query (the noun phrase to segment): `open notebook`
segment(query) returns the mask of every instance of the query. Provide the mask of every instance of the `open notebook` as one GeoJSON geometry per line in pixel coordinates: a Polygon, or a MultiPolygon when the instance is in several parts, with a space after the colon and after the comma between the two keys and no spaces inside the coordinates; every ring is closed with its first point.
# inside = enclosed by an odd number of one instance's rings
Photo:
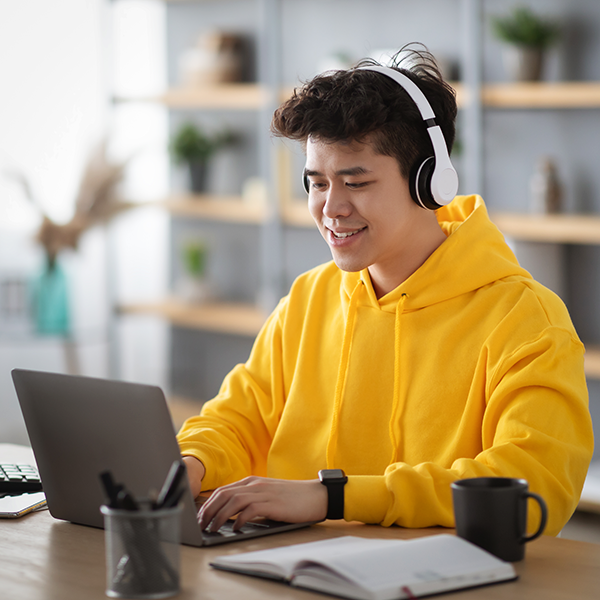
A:
{"type": "Polygon", "coordinates": [[[441,534],[409,540],[372,539],[348,536],[272,549],[218,557],[211,564],[214,568],[278,580],[293,586],[359,600],[387,600],[422,596],[513,580],[517,577],[512,565],[499,559],[469,542],[450,534],[441,534]]]}

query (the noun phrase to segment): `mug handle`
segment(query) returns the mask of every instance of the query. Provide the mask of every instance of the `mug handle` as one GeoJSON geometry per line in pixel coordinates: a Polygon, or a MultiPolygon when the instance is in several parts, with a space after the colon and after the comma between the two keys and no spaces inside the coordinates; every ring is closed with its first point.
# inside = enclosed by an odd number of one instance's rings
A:
{"type": "Polygon", "coordinates": [[[540,524],[537,531],[533,534],[529,536],[523,536],[520,543],[525,543],[534,540],[540,536],[543,532],[545,528],[547,521],[547,507],[545,502],[542,497],[537,494],[528,491],[523,494],[524,499],[526,502],[528,497],[529,497],[537,501],[539,505],[541,511],[541,515],[540,524]]]}

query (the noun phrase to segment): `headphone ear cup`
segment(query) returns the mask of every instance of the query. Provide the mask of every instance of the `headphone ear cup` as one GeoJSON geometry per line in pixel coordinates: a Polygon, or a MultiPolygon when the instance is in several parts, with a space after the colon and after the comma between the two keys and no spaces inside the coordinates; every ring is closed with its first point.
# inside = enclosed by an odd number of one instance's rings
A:
{"type": "Polygon", "coordinates": [[[302,177],[302,181],[303,187],[306,193],[309,194],[310,191],[309,184],[308,176],[307,176],[305,171],[303,169],[302,177]]]}
{"type": "Polygon", "coordinates": [[[435,158],[431,156],[420,163],[416,163],[412,170],[409,185],[411,196],[416,203],[423,208],[433,210],[440,208],[440,204],[435,201],[431,189],[432,176],[435,168],[435,158]]]}

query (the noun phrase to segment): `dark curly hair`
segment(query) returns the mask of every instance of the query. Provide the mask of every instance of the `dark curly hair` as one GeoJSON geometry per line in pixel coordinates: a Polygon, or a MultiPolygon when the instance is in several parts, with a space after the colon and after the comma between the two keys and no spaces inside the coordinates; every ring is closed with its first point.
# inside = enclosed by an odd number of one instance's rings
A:
{"type": "MultiPolygon", "coordinates": [[[[332,143],[357,141],[365,142],[368,137],[376,153],[396,158],[404,177],[408,178],[414,165],[433,155],[432,144],[417,106],[405,90],[390,78],[372,71],[357,69],[362,66],[377,65],[376,61],[365,59],[349,70],[331,71],[319,75],[295,90],[292,96],[275,111],[271,125],[273,135],[300,141],[304,146],[309,138],[332,143]]],[[[450,152],[454,143],[457,108],[454,90],[444,81],[433,57],[424,46],[409,44],[401,49],[394,57],[391,66],[410,78],[426,96],[435,114],[450,152]]]]}

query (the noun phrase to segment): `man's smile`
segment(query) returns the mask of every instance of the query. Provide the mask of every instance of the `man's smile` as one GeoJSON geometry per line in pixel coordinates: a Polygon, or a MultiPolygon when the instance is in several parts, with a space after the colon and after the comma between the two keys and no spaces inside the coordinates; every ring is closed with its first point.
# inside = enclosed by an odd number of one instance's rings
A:
{"type": "Polygon", "coordinates": [[[348,237],[352,236],[366,229],[366,225],[365,227],[359,228],[351,231],[343,232],[339,231],[339,232],[334,231],[333,229],[327,228],[332,234],[336,239],[344,239],[348,237]]]}

